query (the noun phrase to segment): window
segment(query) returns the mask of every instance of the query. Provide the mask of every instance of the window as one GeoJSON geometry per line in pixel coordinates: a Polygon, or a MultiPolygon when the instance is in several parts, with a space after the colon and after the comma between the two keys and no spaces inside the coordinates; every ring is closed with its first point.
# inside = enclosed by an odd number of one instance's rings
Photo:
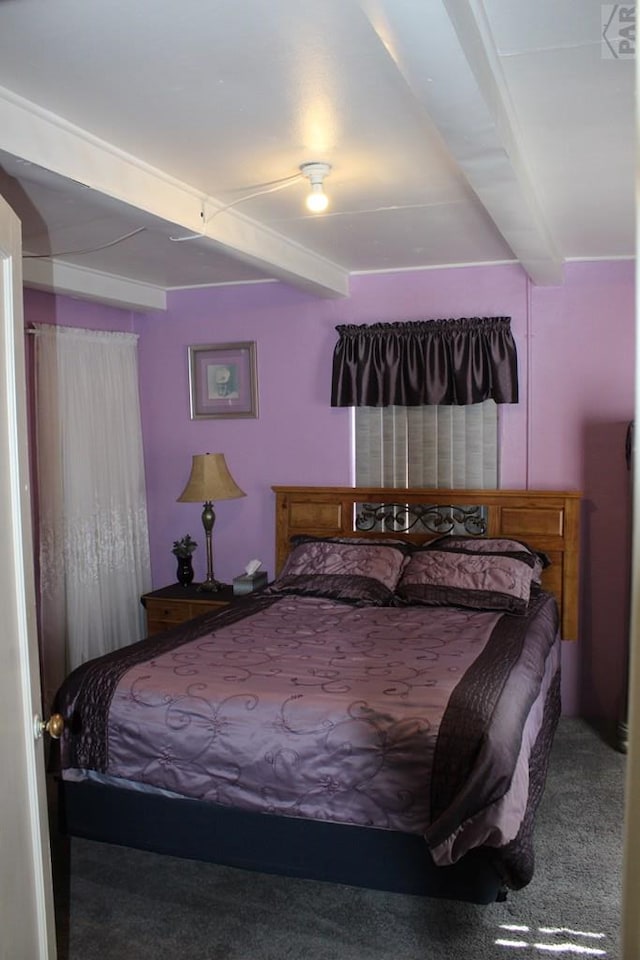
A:
{"type": "Polygon", "coordinates": [[[481,403],[459,406],[436,405],[403,407],[355,407],[355,445],[356,485],[368,486],[488,489],[498,487],[498,405],[491,399],[481,403]]]}
{"type": "Polygon", "coordinates": [[[366,486],[490,489],[498,486],[498,405],[518,402],[517,353],[508,317],[464,318],[338,326],[339,339],[334,350],[331,398],[332,406],[354,406],[356,484],[366,486]]]}

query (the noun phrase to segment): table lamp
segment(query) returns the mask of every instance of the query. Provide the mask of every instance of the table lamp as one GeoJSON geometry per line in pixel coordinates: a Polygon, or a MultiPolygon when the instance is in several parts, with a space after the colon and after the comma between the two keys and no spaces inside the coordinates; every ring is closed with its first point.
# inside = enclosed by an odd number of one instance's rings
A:
{"type": "Polygon", "coordinates": [[[202,522],[205,532],[207,567],[206,580],[199,585],[198,590],[217,591],[224,585],[215,579],[213,571],[212,531],[215,520],[215,514],[213,508],[213,501],[240,498],[246,495],[236,484],[230,473],[222,453],[192,455],[191,473],[185,488],[176,502],[203,502],[202,522]]]}

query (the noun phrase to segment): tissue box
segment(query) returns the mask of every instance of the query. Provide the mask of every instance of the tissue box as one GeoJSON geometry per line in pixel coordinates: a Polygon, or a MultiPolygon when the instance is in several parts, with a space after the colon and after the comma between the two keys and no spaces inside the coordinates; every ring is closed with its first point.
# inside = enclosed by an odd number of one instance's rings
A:
{"type": "Polygon", "coordinates": [[[250,593],[260,589],[266,586],[268,581],[268,576],[266,571],[258,571],[251,575],[245,574],[233,578],[233,595],[241,595],[250,593]]]}

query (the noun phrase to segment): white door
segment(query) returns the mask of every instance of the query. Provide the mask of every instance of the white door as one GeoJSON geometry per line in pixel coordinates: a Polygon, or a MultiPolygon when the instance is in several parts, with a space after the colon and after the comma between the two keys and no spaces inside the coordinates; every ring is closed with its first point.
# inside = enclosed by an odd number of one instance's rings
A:
{"type": "Polygon", "coordinates": [[[0,960],[54,960],[56,952],[43,745],[43,741],[35,738],[35,717],[41,709],[37,639],[27,442],[26,391],[25,383],[20,221],[0,196],[0,540],[3,556],[0,594],[0,960]]]}

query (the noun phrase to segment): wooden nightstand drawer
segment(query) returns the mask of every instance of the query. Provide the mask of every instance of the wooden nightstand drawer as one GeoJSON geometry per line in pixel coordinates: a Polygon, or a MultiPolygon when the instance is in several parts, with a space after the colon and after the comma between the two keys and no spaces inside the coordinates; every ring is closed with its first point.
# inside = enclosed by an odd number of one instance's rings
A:
{"type": "Polygon", "coordinates": [[[169,622],[181,622],[196,615],[196,613],[191,613],[191,607],[196,606],[186,601],[176,601],[162,600],[147,598],[146,605],[147,615],[149,619],[158,620],[169,622]]]}
{"type": "Polygon", "coordinates": [[[216,593],[201,591],[195,586],[183,587],[177,584],[142,595],[141,601],[147,612],[147,634],[150,636],[210,611],[224,608],[233,601],[232,587],[226,585],[216,593]]]}

